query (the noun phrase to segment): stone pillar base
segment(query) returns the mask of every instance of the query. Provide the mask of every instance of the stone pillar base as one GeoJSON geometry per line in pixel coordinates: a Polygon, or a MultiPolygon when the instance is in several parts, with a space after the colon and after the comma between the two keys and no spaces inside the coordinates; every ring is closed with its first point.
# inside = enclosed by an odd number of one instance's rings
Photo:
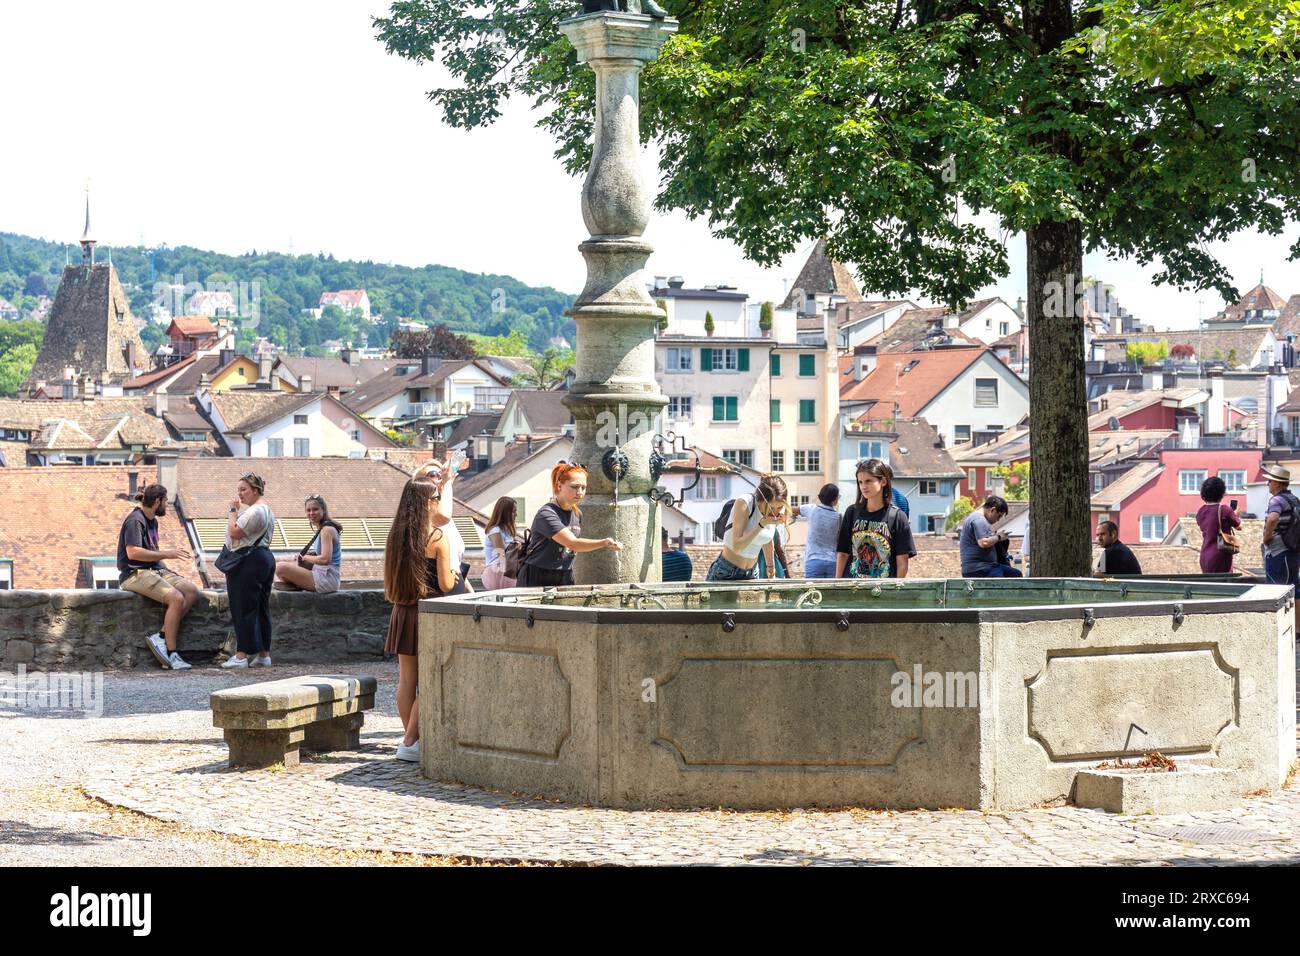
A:
{"type": "Polygon", "coordinates": [[[304,746],[310,751],[321,752],[358,749],[360,745],[360,734],[364,719],[364,713],[355,713],[327,720],[314,722],[305,728],[304,746]]]}
{"type": "Polygon", "coordinates": [[[285,730],[251,730],[225,729],[224,736],[229,748],[229,767],[266,767],[282,762],[286,768],[299,765],[299,748],[304,739],[304,728],[299,727],[285,730]]]}

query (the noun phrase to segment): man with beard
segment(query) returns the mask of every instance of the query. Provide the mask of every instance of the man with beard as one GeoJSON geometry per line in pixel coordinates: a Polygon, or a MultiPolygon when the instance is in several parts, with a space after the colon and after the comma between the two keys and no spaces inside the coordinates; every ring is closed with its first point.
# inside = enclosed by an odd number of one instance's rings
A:
{"type": "Polygon", "coordinates": [[[190,560],[192,556],[184,549],[158,550],[158,517],[166,514],[167,488],[153,483],[136,495],[137,506],[124,521],[119,535],[117,564],[120,576],[120,587],[162,604],[165,608],[163,630],[146,637],[146,645],[163,667],[181,671],[192,667],[177,653],[177,639],[180,622],[198,599],[198,589],[194,584],[163,566],[162,561],[168,559],[190,560]]]}

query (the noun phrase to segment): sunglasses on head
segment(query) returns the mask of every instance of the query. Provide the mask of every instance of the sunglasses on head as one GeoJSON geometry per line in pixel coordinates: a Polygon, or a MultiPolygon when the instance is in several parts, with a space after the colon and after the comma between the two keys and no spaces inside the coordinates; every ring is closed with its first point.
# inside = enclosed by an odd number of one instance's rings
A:
{"type": "Polygon", "coordinates": [[[308,494],[304,499],[304,504],[311,501],[315,501],[321,503],[323,500],[318,493],[308,494]]]}
{"type": "Polygon", "coordinates": [[[564,464],[574,468],[580,468],[585,470],[585,465],[576,461],[563,459],[557,462],[557,464],[564,464]]]}

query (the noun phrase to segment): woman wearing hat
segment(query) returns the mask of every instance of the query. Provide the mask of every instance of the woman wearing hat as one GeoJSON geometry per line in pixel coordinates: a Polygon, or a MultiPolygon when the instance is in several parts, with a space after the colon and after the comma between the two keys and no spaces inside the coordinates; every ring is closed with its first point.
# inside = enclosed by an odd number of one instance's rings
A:
{"type": "MultiPolygon", "coordinates": [[[[1300,521],[1300,501],[1289,489],[1291,475],[1287,468],[1276,465],[1266,465],[1261,469],[1268,481],[1270,498],[1266,511],[1263,539],[1264,564],[1267,578],[1272,584],[1290,584],[1300,596],[1300,548],[1288,546],[1288,539],[1296,543],[1296,526],[1300,521]]],[[[1297,627],[1300,627],[1300,601],[1295,610],[1297,627]]]]}

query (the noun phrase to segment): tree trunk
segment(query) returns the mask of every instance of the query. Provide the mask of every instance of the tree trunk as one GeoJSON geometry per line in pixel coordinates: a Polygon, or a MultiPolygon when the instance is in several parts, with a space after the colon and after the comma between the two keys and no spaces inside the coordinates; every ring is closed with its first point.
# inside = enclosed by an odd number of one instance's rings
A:
{"type": "Polygon", "coordinates": [[[1030,560],[1034,577],[1088,576],[1091,564],[1090,493],[1088,478],[1088,443],[1082,314],[1077,305],[1082,258],[1082,233],[1078,222],[1044,222],[1030,228],[1027,235],[1027,312],[1030,370],[1030,445],[1032,456],[1030,475],[1030,560]]]}
{"type": "MultiPolygon", "coordinates": [[[[1030,562],[1034,576],[1088,576],[1091,563],[1090,501],[1083,323],[1077,286],[1082,278],[1083,232],[1079,221],[1045,221],[1027,229],[1027,311],[1030,382],[1030,442],[1032,454],[1030,477],[1030,562]]],[[[1023,0],[1023,26],[1036,50],[1043,54],[1056,50],[1075,33],[1070,0],[1023,0]]],[[[1058,118],[1044,115],[1043,131],[1032,139],[1033,147],[1078,163],[1080,148],[1058,118]]],[[[1065,85],[1073,82],[1067,68],[1054,74],[1054,82],[1065,85]]]]}

